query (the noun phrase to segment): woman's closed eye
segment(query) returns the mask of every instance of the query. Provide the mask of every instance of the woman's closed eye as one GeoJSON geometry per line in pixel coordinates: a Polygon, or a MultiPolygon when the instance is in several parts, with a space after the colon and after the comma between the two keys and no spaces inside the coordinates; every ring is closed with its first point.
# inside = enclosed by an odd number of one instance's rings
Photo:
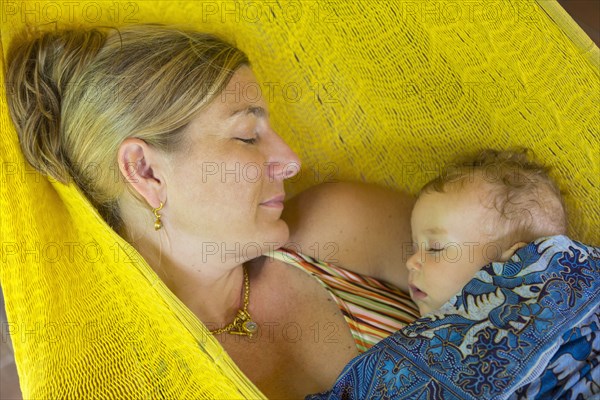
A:
{"type": "Polygon", "coordinates": [[[236,139],[248,144],[255,144],[257,142],[257,138],[256,137],[254,138],[236,138],[236,139]]]}

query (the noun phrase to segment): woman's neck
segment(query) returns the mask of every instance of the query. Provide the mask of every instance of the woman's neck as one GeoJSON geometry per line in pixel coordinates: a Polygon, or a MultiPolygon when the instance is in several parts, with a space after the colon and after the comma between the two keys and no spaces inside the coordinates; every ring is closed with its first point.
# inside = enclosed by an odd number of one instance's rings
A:
{"type": "Polygon", "coordinates": [[[135,248],[170,290],[204,323],[211,329],[225,325],[231,322],[242,305],[243,287],[243,272],[242,263],[225,262],[219,257],[206,257],[202,252],[201,246],[186,245],[183,240],[165,240],[160,238],[160,233],[146,229],[141,230],[150,234],[133,235],[125,228],[120,235],[135,248]]]}

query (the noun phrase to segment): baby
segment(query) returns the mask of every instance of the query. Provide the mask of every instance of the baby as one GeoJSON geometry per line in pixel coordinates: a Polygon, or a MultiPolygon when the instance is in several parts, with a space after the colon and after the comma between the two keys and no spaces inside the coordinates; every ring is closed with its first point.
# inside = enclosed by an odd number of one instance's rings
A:
{"type": "Polygon", "coordinates": [[[461,290],[483,266],[494,261],[506,261],[521,247],[540,237],[566,234],[567,226],[565,208],[559,189],[549,176],[547,168],[528,160],[527,151],[503,151],[485,150],[472,159],[447,167],[442,175],[425,185],[420,192],[411,217],[412,234],[416,252],[407,261],[410,294],[423,316],[439,308],[461,290]]]}
{"type": "Polygon", "coordinates": [[[547,169],[528,160],[526,151],[499,152],[487,150],[469,161],[455,165],[423,188],[416,202],[411,221],[416,252],[407,262],[411,296],[422,314],[430,315],[396,332],[350,362],[339,377],[332,390],[306,398],[313,400],[380,398],[400,399],[427,398],[443,399],[486,398],[598,398],[598,354],[600,291],[600,248],[584,245],[566,238],[566,214],[559,190],[549,177],[547,169]],[[510,263],[496,265],[472,280],[481,268],[493,261],[507,260],[520,247],[531,241],[536,242],[519,252],[520,259],[510,263]],[[464,294],[453,304],[447,302],[458,294],[464,294]]]}

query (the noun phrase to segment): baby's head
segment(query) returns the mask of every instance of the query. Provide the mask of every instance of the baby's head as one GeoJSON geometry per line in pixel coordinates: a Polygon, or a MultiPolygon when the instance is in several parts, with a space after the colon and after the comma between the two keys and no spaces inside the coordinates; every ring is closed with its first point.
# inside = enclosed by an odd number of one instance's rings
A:
{"type": "Polygon", "coordinates": [[[448,166],[440,176],[425,185],[419,195],[411,217],[412,234],[416,252],[409,259],[407,263],[411,296],[423,314],[436,310],[461,290],[477,271],[490,262],[508,260],[518,248],[537,238],[566,233],[566,213],[559,189],[548,175],[548,168],[528,160],[527,151],[503,151],[485,150],[474,157],[448,166]]]}

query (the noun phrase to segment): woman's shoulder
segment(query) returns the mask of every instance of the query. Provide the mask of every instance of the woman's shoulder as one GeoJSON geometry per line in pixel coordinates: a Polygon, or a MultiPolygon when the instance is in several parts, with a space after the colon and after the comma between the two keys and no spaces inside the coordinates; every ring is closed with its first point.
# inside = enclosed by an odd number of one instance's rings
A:
{"type": "Polygon", "coordinates": [[[371,276],[391,283],[405,290],[407,286],[406,279],[407,272],[404,265],[411,248],[410,214],[415,201],[410,195],[370,184],[343,182],[320,184],[301,193],[287,202],[283,216],[290,228],[290,240],[284,247],[290,248],[320,260],[325,261],[358,273],[371,276]]]}

